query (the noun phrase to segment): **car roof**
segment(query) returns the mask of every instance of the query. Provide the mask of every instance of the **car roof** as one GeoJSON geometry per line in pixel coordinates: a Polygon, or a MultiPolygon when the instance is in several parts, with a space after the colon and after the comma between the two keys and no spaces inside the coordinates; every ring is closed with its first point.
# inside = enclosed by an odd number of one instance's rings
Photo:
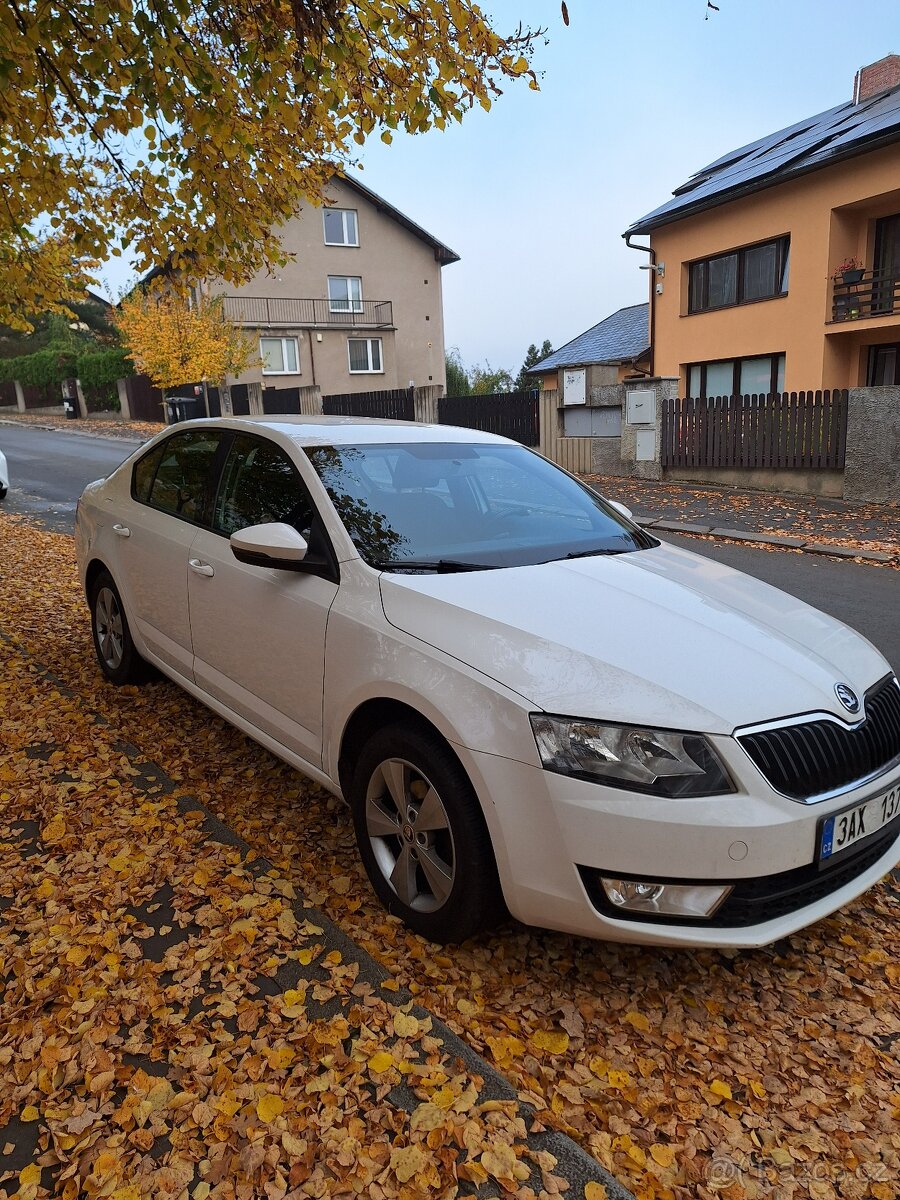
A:
{"type": "Polygon", "coordinates": [[[483,444],[487,443],[516,444],[509,439],[487,432],[453,426],[376,418],[362,418],[350,416],[328,416],[281,415],[214,418],[204,418],[178,424],[177,429],[214,426],[218,428],[241,429],[247,432],[259,432],[263,429],[270,430],[303,445],[367,445],[430,442],[483,444]]]}

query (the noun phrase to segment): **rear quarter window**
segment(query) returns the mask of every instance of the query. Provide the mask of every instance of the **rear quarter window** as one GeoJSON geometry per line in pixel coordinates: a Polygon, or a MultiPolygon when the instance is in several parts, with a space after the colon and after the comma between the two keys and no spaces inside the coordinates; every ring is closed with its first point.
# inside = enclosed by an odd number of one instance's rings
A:
{"type": "Polygon", "coordinates": [[[154,448],[138,460],[133,470],[132,479],[132,498],[147,504],[158,464],[164,450],[165,442],[154,448]]]}

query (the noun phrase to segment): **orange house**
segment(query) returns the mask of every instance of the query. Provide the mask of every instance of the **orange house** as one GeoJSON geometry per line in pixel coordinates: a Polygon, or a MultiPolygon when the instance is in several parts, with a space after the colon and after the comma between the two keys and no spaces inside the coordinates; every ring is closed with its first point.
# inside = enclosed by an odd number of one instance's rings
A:
{"type": "Polygon", "coordinates": [[[852,100],[729,153],[690,178],[668,202],[633,224],[623,237],[650,234],[651,368],[656,375],[679,377],[682,394],[699,397],[793,390],[900,384],[900,56],[893,54],[857,72],[852,100]]]}

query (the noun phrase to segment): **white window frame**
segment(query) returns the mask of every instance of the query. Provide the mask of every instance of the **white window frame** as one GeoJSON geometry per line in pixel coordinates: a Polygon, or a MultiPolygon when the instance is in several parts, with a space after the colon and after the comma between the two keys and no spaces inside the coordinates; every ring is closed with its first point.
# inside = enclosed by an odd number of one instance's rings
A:
{"type": "Polygon", "coordinates": [[[362,292],[362,278],[357,276],[329,275],[327,281],[329,311],[333,313],[354,313],[359,314],[364,311],[362,292]],[[331,285],[333,281],[347,282],[347,299],[333,298],[331,285]],[[350,285],[354,283],[357,285],[355,297],[352,293],[354,289],[350,285]]]}
{"type": "Polygon", "coordinates": [[[357,210],[337,208],[324,208],[323,213],[323,228],[324,244],[332,246],[342,246],[359,247],[358,214],[357,210]],[[326,213],[339,213],[342,217],[342,231],[344,235],[343,240],[336,242],[328,240],[326,213]],[[349,227],[348,216],[353,218],[352,224],[354,236],[352,240],[348,237],[349,227]]]}
{"type": "Polygon", "coordinates": [[[348,369],[351,374],[384,374],[384,361],[383,340],[379,337],[368,337],[364,338],[348,338],[348,369]],[[368,366],[363,369],[355,369],[352,365],[352,361],[350,353],[350,346],[352,342],[364,342],[367,347],[367,358],[368,366]],[[379,353],[380,367],[375,369],[372,365],[372,344],[377,342],[379,346],[379,353]]]}
{"type": "Polygon", "coordinates": [[[262,375],[293,375],[300,374],[300,362],[299,341],[297,337],[289,337],[274,335],[260,335],[260,357],[263,363],[262,370],[262,375]],[[294,349],[294,360],[297,366],[292,370],[287,369],[279,370],[269,368],[266,364],[266,358],[262,344],[267,341],[280,342],[282,351],[282,362],[286,364],[288,360],[285,348],[287,343],[293,343],[294,349]]]}

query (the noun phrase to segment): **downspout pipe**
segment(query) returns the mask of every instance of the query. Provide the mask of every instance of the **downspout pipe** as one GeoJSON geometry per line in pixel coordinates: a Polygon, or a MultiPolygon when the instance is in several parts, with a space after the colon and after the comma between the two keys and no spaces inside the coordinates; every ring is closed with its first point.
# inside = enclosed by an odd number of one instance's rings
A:
{"type": "Polygon", "coordinates": [[[655,313],[656,281],[657,277],[656,270],[657,261],[656,252],[652,247],[635,243],[631,240],[634,235],[629,232],[623,235],[627,248],[648,253],[651,267],[650,274],[649,317],[649,339],[650,343],[649,366],[649,374],[651,378],[655,375],[655,313]]]}

